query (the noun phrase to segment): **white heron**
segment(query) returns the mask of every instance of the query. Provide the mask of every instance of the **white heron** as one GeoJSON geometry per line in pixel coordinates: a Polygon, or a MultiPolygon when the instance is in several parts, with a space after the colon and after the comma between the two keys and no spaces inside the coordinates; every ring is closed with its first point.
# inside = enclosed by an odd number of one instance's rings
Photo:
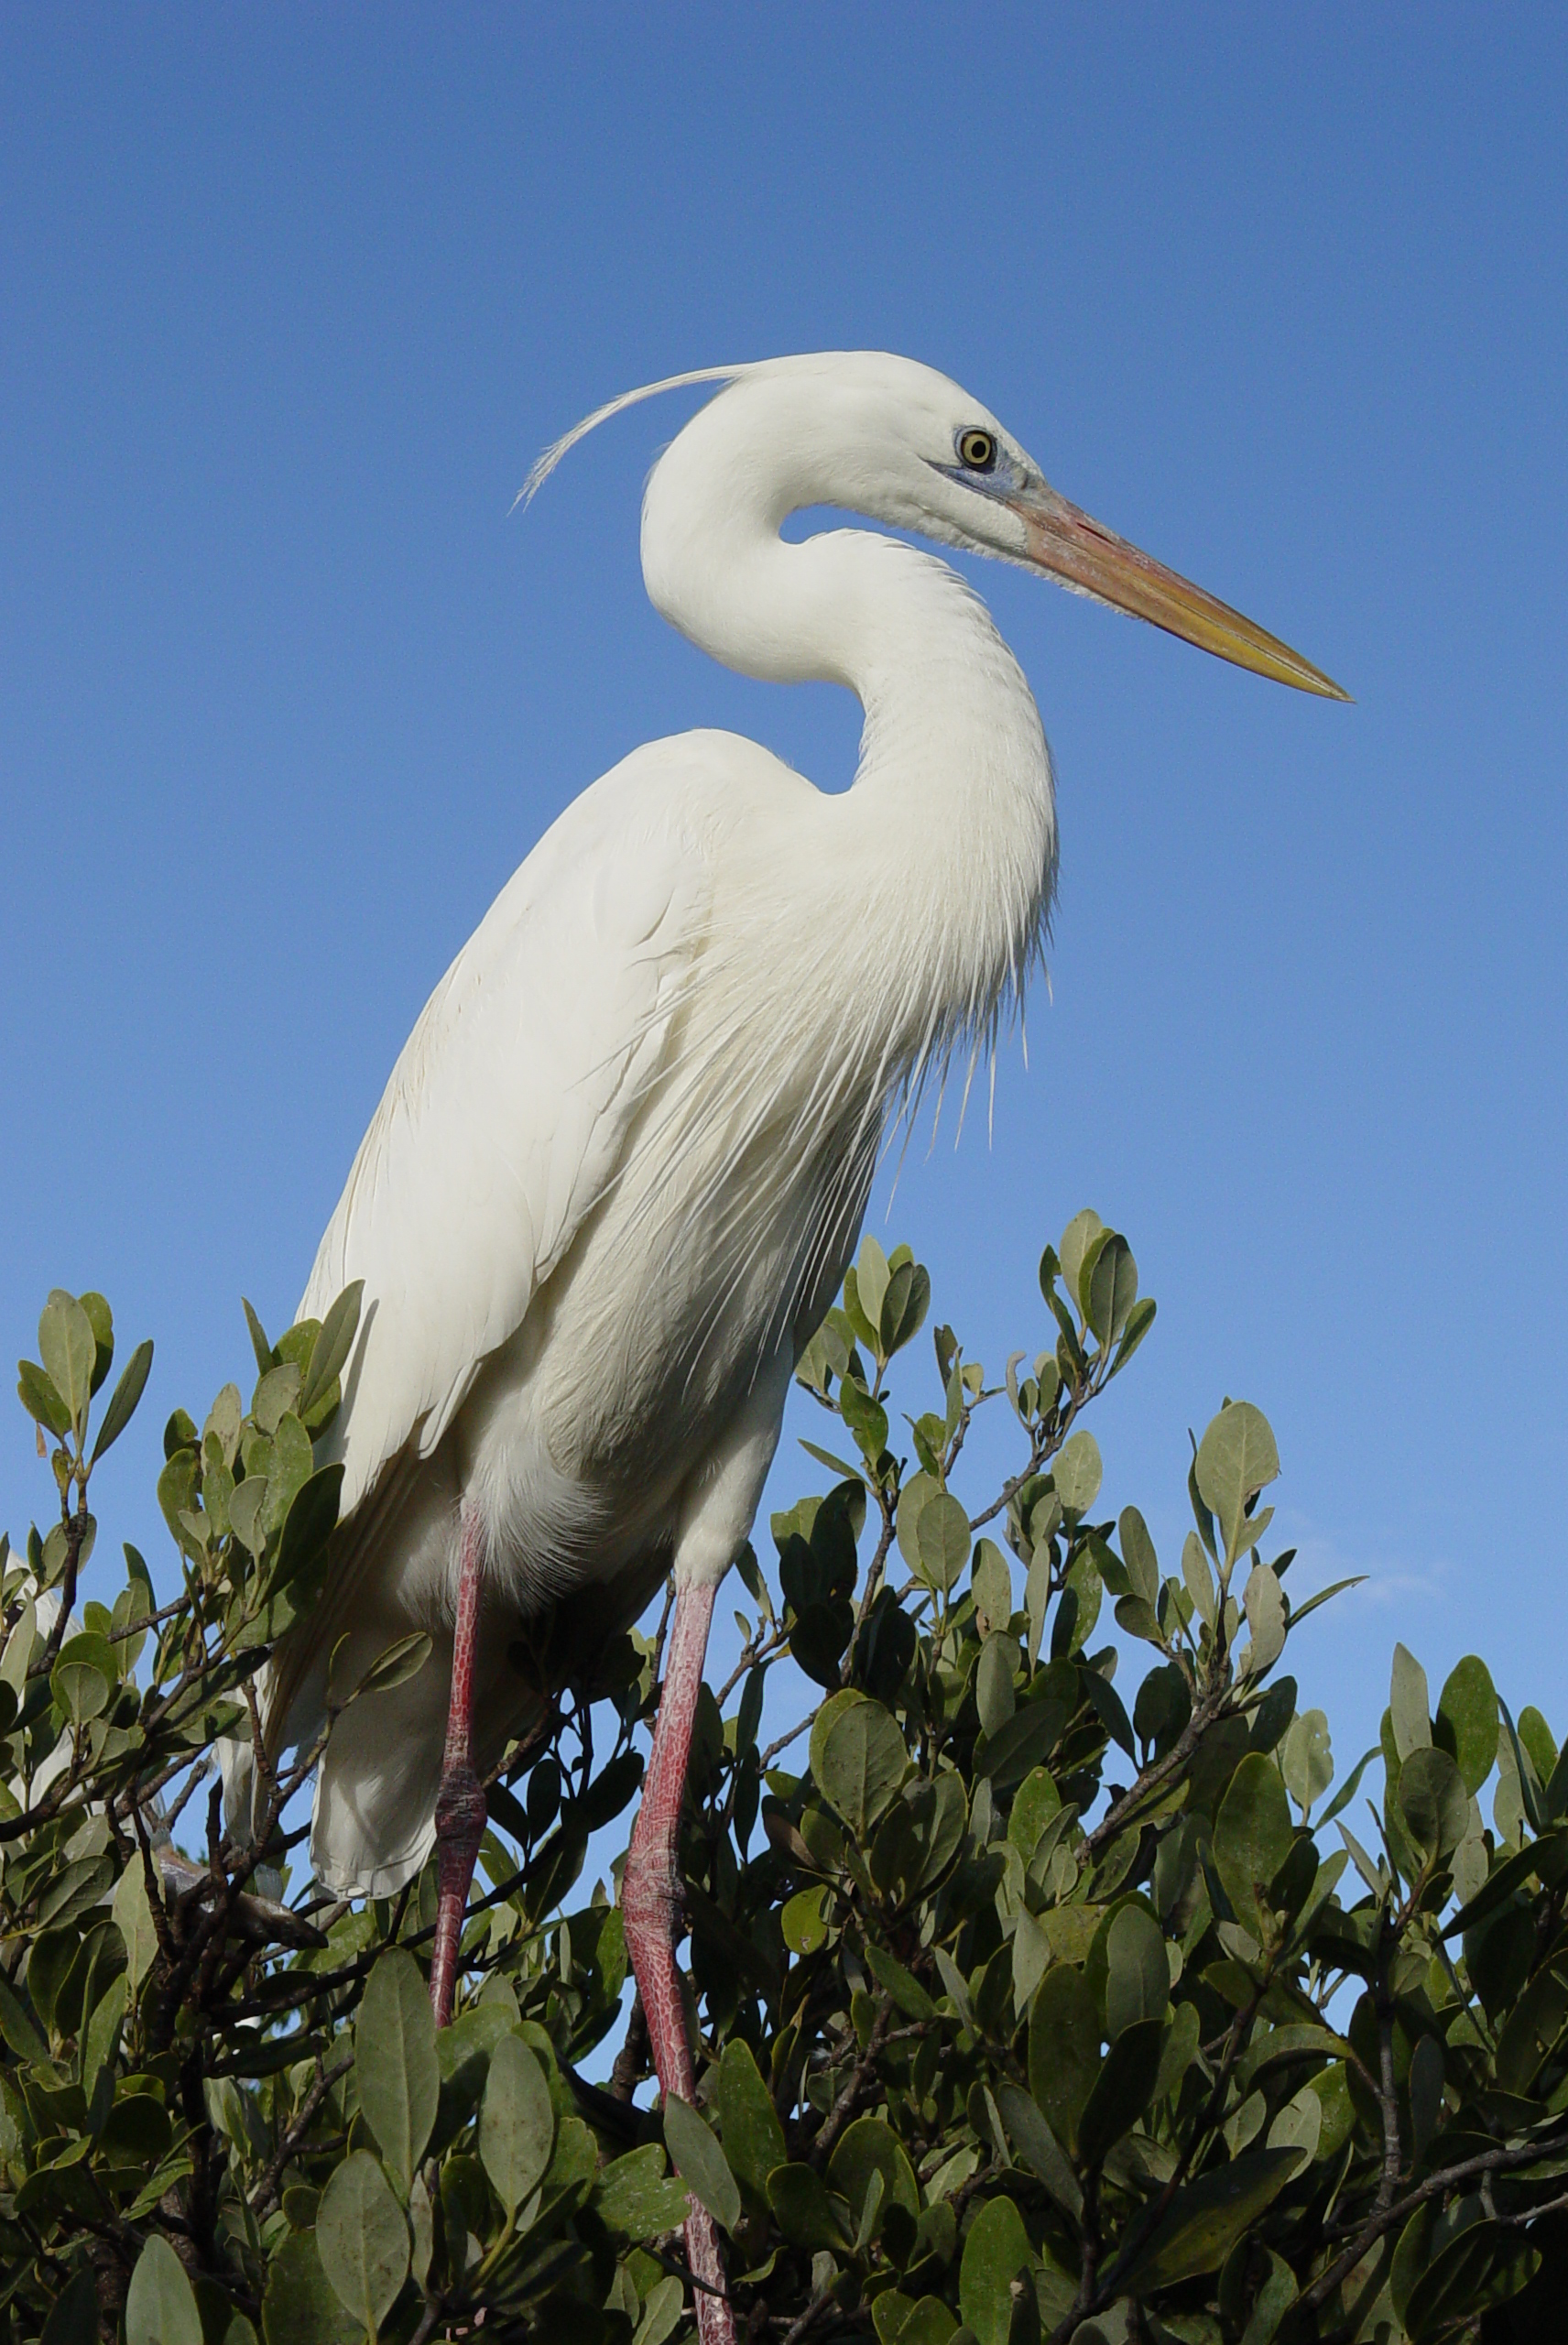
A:
{"type": "MultiPolygon", "coordinates": [[[[321,1246],[300,1311],[319,1315],[350,1280],[365,1281],[362,1327],[331,1443],[345,1465],[343,1524],[321,1609],[273,1670],[268,1734],[280,1744],[311,1734],[323,1716],[325,1657],[345,1632],[344,1679],[410,1628],[431,1631],[432,1656],[413,1679],[342,1717],[319,1770],[311,1848],[316,1874],[341,1894],[389,1893],[439,1849],[439,1920],[430,1988],[441,2023],[450,2015],[460,1931],[485,1811],[481,1782],[539,1698],[508,1664],[508,1643],[544,1614],[600,1634],[627,1620],[672,1569],[677,1599],[652,1753],[621,1891],[627,1938],[661,2089],[694,2098],[677,1968],[676,1832],[714,1592],[751,1531],[794,1367],[850,1261],[887,1118],[956,1051],[984,1050],[1041,947],[1057,855],[1051,764],[1034,697],[981,600],[948,565],[900,539],[849,528],[785,541],[789,514],[822,506],[1033,569],[1283,683],[1346,697],[1294,651],[1069,505],[988,409],[939,372],[898,356],[817,354],[678,376],[602,407],[539,460],[530,492],[585,432],[656,390],[723,384],[658,461],[642,507],[642,571],[655,607],[715,660],[757,679],[841,682],[861,700],[865,729],[853,788],[829,795],[747,738],[703,729],[642,746],[576,799],[534,848],[438,985],[397,1062],[321,1246]]],[[[687,2236],[706,2345],[733,2338],[715,2230],[694,2202],[687,2236]]]]}

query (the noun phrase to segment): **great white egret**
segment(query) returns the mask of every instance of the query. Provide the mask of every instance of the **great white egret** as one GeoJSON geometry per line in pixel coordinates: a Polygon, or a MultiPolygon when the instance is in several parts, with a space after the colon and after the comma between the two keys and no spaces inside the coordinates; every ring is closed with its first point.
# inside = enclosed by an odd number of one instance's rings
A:
{"type": "MultiPolygon", "coordinates": [[[[343,1521],[322,1609],[275,1660],[267,1715],[278,1743],[313,1734],[323,1715],[326,1658],[343,1636],[345,1683],[397,1635],[426,1628],[435,1649],[419,1674],[342,1717],[319,1770],[311,1849],[320,1880],[343,1894],[387,1894],[439,1849],[439,1919],[430,1987],[440,2022],[450,2016],[460,1930],[486,1809],[481,1783],[539,1698],[507,1664],[517,1629],[553,1610],[566,1643],[633,1618],[672,1567],[677,1602],[651,1757],[621,1890],[626,1936],[662,2090],[694,2098],[676,1962],[676,1833],[714,1591],[747,1537],[777,1441],[790,1374],[850,1261],[888,1113],[957,1051],[983,1051],[1041,946],[1057,854],[1051,766],[1035,700],[981,601],[943,562],[897,539],[852,529],[783,540],[789,513],[824,505],[1038,571],[1266,676],[1333,698],[1345,695],[1288,647],[1069,505],[988,409],[942,374],[900,357],[866,352],[802,356],[672,377],[603,407],[539,461],[530,491],[588,430],[651,392],[697,381],[724,384],[658,461],[642,508],[642,571],[656,608],[716,660],[756,678],[847,684],[866,717],[855,786],[827,795],[748,739],[701,730],[640,747],[575,801],[533,849],[435,989],[398,1060],[321,1243],[300,1312],[319,1315],[351,1280],[365,1282],[362,1327],[331,1444],[344,1463],[343,1521]]],[[[716,2232],[694,2201],[687,2236],[706,2345],[733,2337],[716,2232]]]]}

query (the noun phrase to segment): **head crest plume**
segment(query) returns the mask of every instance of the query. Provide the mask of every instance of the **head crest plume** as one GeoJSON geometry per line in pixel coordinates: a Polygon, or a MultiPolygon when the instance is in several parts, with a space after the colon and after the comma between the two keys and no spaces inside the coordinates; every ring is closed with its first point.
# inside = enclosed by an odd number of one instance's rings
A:
{"type": "Polygon", "coordinates": [[[626,392],[600,406],[539,454],[530,470],[516,502],[526,508],[545,481],[575,445],[604,422],[633,406],[669,390],[708,383],[727,384],[754,370],[758,362],[743,362],[735,365],[709,367],[681,373],[626,392]]]}

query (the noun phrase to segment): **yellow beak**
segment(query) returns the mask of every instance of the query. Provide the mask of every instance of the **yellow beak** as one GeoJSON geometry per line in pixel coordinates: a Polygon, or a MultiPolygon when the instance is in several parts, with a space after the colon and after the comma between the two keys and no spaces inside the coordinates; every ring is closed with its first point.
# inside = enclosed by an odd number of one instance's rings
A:
{"type": "Polygon", "coordinates": [[[1194,584],[1156,562],[1046,486],[1006,500],[1027,527],[1029,562],[1071,588],[1145,620],[1225,660],[1303,691],[1343,702],[1352,696],[1290,647],[1194,584]]]}

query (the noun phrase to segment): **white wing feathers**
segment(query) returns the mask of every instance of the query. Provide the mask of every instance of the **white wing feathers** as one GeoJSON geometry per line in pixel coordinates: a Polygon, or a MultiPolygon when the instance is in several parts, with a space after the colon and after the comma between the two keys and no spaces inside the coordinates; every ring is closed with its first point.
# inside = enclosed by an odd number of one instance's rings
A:
{"type": "Polygon", "coordinates": [[[398,1059],[321,1246],[299,1312],[319,1316],[351,1280],[365,1280],[362,1326],[332,1445],[346,1465],[342,1510],[352,1511],[410,1441],[421,1456],[433,1450],[486,1357],[510,1337],[619,1164],[629,1124],[659,1063],[684,975],[702,942],[710,901],[702,760],[689,736],[640,749],[573,802],[512,878],[437,987],[398,1059]]]}

